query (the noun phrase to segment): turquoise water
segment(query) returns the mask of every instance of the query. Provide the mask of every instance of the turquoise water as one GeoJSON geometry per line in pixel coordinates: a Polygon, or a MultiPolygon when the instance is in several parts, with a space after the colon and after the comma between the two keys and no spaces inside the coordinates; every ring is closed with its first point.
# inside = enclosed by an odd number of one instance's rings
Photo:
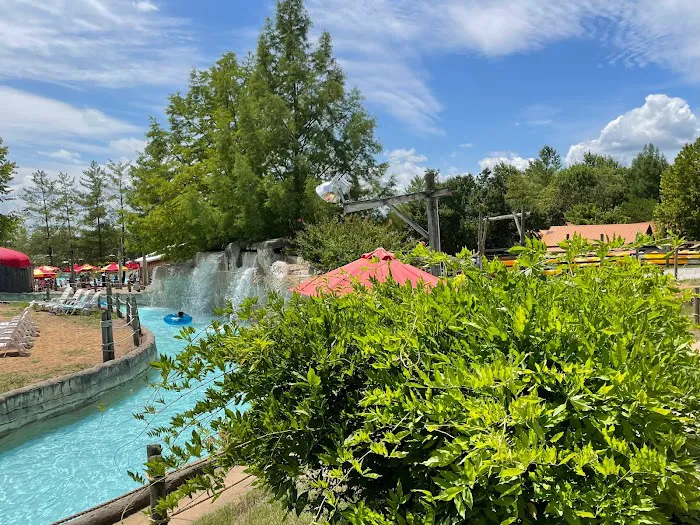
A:
{"type": "MultiPolygon", "coordinates": [[[[173,404],[156,417],[151,426],[167,423],[168,418],[195,403],[199,391],[195,389],[188,395],[177,401],[179,394],[161,391],[157,393],[144,382],[130,386],[69,415],[27,426],[0,440],[0,525],[46,525],[139,487],[127,474],[127,470],[139,470],[145,459],[146,445],[155,441],[146,435],[147,423],[135,419],[133,415],[154,399],[161,397],[173,404]],[[96,408],[101,404],[106,407],[103,412],[96,408]]],[[[183,342],[173,338],[179,331],[179,327],[167,325],[162,319],[168,310],[157,308],[141,308],[142,324],[155,334],[158,349],[161,354],[174,355],[183,348],[183,342]]],[[[195,328],[205,328],[207,323],[195,320],[195,328]]]]}

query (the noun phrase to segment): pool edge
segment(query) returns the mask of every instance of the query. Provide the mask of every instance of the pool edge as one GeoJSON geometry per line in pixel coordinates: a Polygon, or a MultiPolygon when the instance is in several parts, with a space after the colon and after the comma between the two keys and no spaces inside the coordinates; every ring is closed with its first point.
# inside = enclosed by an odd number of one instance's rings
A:
{"type": "Polygon", "coordinates": [[[0,395],[0,438],[26,425],[64,414],[84,407],[113,390],[146,375],[150,369],[150,363],[157,359],[158,354],[155,337],[149,330],[143,327],[143,338],[140,346],[122,357],[75,373],[51,379],[8,392],[0,395]]]}

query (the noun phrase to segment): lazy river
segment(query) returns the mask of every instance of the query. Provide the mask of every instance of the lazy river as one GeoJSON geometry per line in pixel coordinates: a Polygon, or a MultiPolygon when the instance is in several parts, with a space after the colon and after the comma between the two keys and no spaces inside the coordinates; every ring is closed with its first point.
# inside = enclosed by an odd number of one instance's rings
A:
{"type": "MultiPolygon", "coordinates": [[[[155,440],[147,434],[147,423],[134,418],[133,414],[139,412],[157,396],[173,403],[151,422],[150,426],[166,424],[170,417],[195,403],[199,390],[195,389],[180,399],[178,393],[160,391],[156,394],[144,381],[130,386],[95,402],[88,407],[70,414],[24,427],[0,440],[0,525],[46,525],[137,488],[139,485],[128,476],[127,470],[142,471],[147,445],[155,440]]],[[[140,309],[142,323],[155,335],[159,354],[176,355],[185,344],[174,337],[182,327],[165,324],[162,317],[173,310],[152,307],[140,309]]],[[[196,316],[192,326],[201,330],[207,326],[209,318],[196,316]]]]}

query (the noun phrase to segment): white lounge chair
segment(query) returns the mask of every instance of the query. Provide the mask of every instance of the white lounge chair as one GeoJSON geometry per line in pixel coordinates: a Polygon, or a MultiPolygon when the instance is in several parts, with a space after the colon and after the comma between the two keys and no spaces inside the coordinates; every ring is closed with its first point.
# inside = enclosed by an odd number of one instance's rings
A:
{"type": "Polygon", "coordinates": [[[8,353],[22,352],[34,347],[34,338],[39,335],[39,329],[32,323],[30,315],[31,310],[28,306],[20,316],[16,316],[10,321],[0,323],[0,355],[8,355],[8,353]]]}
{"type": "Polygon", "coordinates": [[[55,298],[48,301],[32,301],[29,306],[35,309],[46,310],[51,306],[57,304],[64,304],[70,300],[72,296],[74,291],[72,287],[68,286],[63,292],[60,298],[55,298]]]}
{"type": "Polygon", "coordinates": [[[77,305],[70,306],[66,305],[64,312],[70,314],[74,315],[83,314],[87,314],[98,309],[100,305],[100,301],[105,291],[99,290],[81,304],[77,305]]]}
{"type": "Polygon", "coordinates": [[[92,296],[93,292],[91,289],[87,289],[78,294],[77,291],[72,300],[64,304],[58,304],[51,306],[49,310],[54,313],[58,314],[62,313],[66,313],[76,307],[82,307],[92,296]]]}

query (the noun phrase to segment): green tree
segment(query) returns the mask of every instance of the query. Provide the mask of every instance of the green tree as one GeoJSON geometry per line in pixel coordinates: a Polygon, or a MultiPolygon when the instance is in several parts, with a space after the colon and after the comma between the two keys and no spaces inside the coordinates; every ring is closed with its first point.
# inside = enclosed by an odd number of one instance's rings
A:
{"type": "Polygon", "coordinates": [[[89,167],[83,173],[79,181],[82,190],[79,194],[79,202],[83,209],[82,223],[86,227],[83,231],[83,245],[87,252],[88,257],[97,257],[98,261],[104,261],[107,235],[109,230],[109,204],[110,196],[108,190],[108,179],[106,171],[93,160],[89,167]],[[93,239],[97,240],[97,251],[88,248],[94,243],[93,239]]]}
{"type": "Polygon", "coordinates": [[[643,150],[635,156],[627,172],[627,181],[632,195],[637,198],[642,199],[653,199],[658,201],[660,196],[660,185],[662,173],[667,169],[669,165],[665,157],[658,148],[652,144],[644,145],[643,150]]]}
{"type": "Polygon", "coordinates": [[[337,268],[357,259],[364,253],[368,253],[380,247],[384,248],[389,251],[407,251],[416,243],[391,221],[380,221],[371,216],[363,216],[359,214],[351,214],[342,218],[336,217],[314,224],[306,224],[302,230],[298,231],[294,239],[294,249],[306,260],[312,263],[319,270],[324,272],[337,268]]]}
{"type": "MultiPolygon", "coordinates": [[[[10,184],[16,173],[17,168],[16,163],[10,161],[7,157],[9,152],[9,148],[3,145],[3,141],[0,136],[0,202],[6,201],[11,192],[10,184]]],[[[11,238],[20,223],[19,218],[14,214],[0,214],[0,241],[5,241],[11,238]]]]}
{"type": "Polygon", "coordinates": [[[53,237],[55,221],[57,214],[57,204],[56,181],[54,180],[42,170],[38,170],[31,174],[31,185],[23,190],[21,197],[25,201],[24,213],[42,230],[44,243],[42,253],[48,254],[50,264],[54,266],[54,254],[53,237]]]}
{"type": "Polygon", "coordinates": [[[675,159],[674,164],[668,167],[661,176],[661,201],[656,210],[656,217],[664,230],[671,230],[690,239],[700,239],[700,138],[693,143],[685,145],[675,159]]]}
{"type": "Polygon", "coordinates": [[[128,173],[131,164],[127,163],[109,161],[107,167],[107,174],[108,178],[111,183],[117,207],[117,219],[116,224],[119,230],[119,243],[120,261],[123,265],[125,261],[126,216],[127,212],[127,201],[129,190],[129,178],[128,173]]]}
{"type": "Polygon", "coordinates": [[[255,54],[241,63],[232,52],[224,55],[210,70],[191,72],[189,92],[169,97],[167,130],[153,120],[148,134],[149,144],[133,170],[134,186],[128,201],[134,209],[128,221],[147,250],[161,250],[179,258],[235,240],[252,241],[292,234],[305,224],[333,216],[337,209],[320,201],[313,190],[318,183],[345,174],[352,182],[352,197],[385,191],[382,182],[386,167],[374,159],[382,148],[373,135],[376,125],[363,108],[359,91],[345,89],[345,76],[333,57],[330,36],[324,32],[313,44],[309,36],[311,21],[301,0],[278,1],[275,19],[266,21],[255,54]]]}
{"type": "Polygon", "coordinates": [[[66,228],[68,240],[68,250],[69,260],[74,263],[75,256],[74,252],[75,246],[75,234],[74,230],[75,226],[75,222],[78,214],[78,208],[75,195],[75,177],[69,175],[60,171],[56,183],[57,200],[56,204],[58,212],[57,215],[60,225],[66,228]]]}

